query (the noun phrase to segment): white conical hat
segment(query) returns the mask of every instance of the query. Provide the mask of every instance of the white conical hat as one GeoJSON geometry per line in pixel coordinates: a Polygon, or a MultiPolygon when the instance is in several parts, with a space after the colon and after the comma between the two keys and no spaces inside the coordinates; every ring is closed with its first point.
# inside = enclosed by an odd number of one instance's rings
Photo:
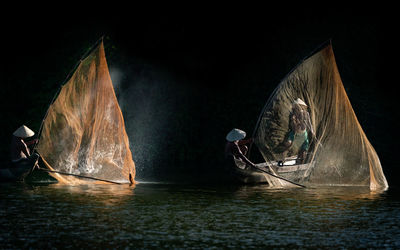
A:
{"type": "Polygon", "coordinates": [[[234,128],[236,129],[233,129],[227,134],[226,139],[227,140],[231,142],[243,139],[246,137],[246,132],[243,131],[239,129],[234,128]]]}
{"type": "Polygon", "coordinates": [[[307,107],[306,103],[302,100],[299,98],[298,98],[293,102],[296,104],[302,105],[307,107]]]}
{"type": "Polygon", "coordinates": [[[24,138],[30,137],[34,135],[35,134],[31,129],[30,130],[27,126],[23,125],[17,129],[13,134],[14,136],[24,138]]]}

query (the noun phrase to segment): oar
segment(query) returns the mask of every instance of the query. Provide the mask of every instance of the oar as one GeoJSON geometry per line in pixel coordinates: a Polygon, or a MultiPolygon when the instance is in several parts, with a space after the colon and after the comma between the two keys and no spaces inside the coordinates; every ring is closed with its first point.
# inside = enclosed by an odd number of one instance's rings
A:
{"type": "Polygon", "coordinates": [[[255,166],[251,166],[253,167],[260,171],[265,173],[276,178],[281,179],[290,183],[294,185],[295,185],[305,188],[307,187],[301,184],[299,184],[289,180],[277,175],[275,175],[264,170],[259,168],[260,167],[255,166]]]}

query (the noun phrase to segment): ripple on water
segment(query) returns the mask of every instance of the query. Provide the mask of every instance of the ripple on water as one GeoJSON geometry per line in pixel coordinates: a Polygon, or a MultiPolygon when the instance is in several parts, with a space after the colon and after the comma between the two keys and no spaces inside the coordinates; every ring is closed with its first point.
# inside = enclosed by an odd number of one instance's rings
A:
{"type": "Polygon", "coordinates": [[[396,193],[392,194],[388,192],[377,194],[360,187],[337,187],[306,189],[272,190],[262,186],[196,186],[149,183],[139,184],[134,188],[127,185],[82,185],[74,186],[52,185],[44,186],[2,185],[0,191],[1,203],[0,208],[0,240],[4,248],[80,247],[119,248],[131,247],[196,248],[228,247],[235,248],[266,247],[264,246],[291,248],[305,247],[342,248],[400,248],[400,212],[400,200],[396,193]]]}

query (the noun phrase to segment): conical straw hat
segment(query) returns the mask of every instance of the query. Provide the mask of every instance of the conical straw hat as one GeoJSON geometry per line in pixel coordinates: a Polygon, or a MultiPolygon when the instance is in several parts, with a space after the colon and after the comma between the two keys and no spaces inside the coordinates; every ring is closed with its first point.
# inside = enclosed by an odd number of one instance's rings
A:
{"type": "Polygon", "coordinates": [[[35,134],[31,129],[30,130],[27,126],[23,125],[17,129],[13,134],[14,136],[22,138],[25,138],[33,136],[35,134]]]}
{"type": "Polygon", "coordinates": [[[243,139],[246,137],[246,132],[242,131],[243,130],[237,129],[236,128],[232,130],[227,134],[226,139],[227,140],[231,142],[243,139]]]}
{"type": "Polygon", "coordinates": [[[307,107],[306,103],[302,100],[299,98],[298,98],[293,102],[296,104],[302,105],[307,107]]]}

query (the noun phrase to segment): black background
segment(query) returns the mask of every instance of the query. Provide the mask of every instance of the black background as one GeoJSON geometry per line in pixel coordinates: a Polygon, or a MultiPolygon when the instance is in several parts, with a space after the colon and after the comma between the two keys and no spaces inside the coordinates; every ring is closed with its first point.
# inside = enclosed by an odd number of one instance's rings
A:
{"type": "Polygon", "coordinates": [[[1,149],[3,163],[7,160],[10,134],[23,123],[37,131],[50,102],[59,87],[79,60],[99,38],[103,36],[109,68],[125,119],[139,178],[163,180],[189,176],[210,181],[219,179],[223,174],[223,150],[226,134],[234,127],[241,128],[251,134],[264,103],[282,78],[300,61],[326,40],[331,39],[338,67],[346,90],[360,123],[378,154],[390,185],[396,185],[399,174],[397,159],[398,109],[395,76],[397,72],[391,59],[396,59],[398,45],[390,8],[334,6],[290,8],[286,6],[273,7],[265,6],[236,6],[235,10],[222,6],[180,6],[158,9],[133,6],[116,8],[110,3],[93,9],[77,5],[45,9],[16,8],[8,10],[10,15],[2,17],[1,117],[2,123],[1,127],[3,142],[1,149]]]}

